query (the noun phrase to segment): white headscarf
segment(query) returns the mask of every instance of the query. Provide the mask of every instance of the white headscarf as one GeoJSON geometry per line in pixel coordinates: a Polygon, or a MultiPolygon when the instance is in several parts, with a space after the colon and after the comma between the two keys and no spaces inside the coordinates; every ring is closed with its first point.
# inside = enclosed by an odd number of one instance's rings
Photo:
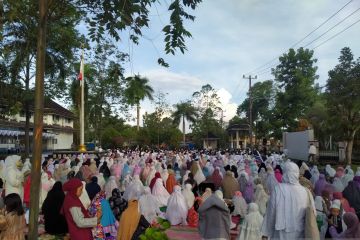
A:
{"type": "Polygon", "coordinates": [[[144,216],[149,223],[152,223],[155,219],[156,221],[157,213],[160,213],[157,202],[154,196],[152,194],[151,196],[151,191],[149,187],[144,187],[144,194],[140,197],[139,202],[140,213],[144,216]]]}
{"type": "Polygon", "coordinates": [[[135,175],[133,179],[130,184],[126,187],[126,189],[123,195],[123,197],[125,200],[136,199],[143,194],[144,188],[144,187],[139,177],[139,175],[135,175]]]}
{"type": "Polygon", "coordinates": [[[335,177],[332,184],[334,186],[335,190],[335,192],[342,192],[344,189],[345,188],[340,178],[336,177],[335,177]]]}
{"type": "MultiPolygon", "coordinates": [[[[350,166],[346,166],[345,171],[346,172],[344,176],[343,176],[341,180],[342,180],[343,185],[345,188],[352,179],[353,181],[354,176],[354,172],[351,168],[350,166]]],[[[359,175],[360,177],[360,172],[359,175]]]]}
{"type": "Polygon", "coordinates": [[[326,173],[331,177],[334,177],[336,173],[336,170],[333,168],[328,164],[327,164],[325,168],[326,173]]]}
{"type": "Polygon", "coordinates": [[[269,197],[267,193],[265,191],[262,184],[258,184],[257,186],[256,184],[255,197],[254,195],[255,202],[258,206],[259,208],[259,212],[260,212],[262,216],[264,216],[266,212],[267,203],[269,199],[269,197]]]}
{"type": "Polygon", "coordinates": [[[239,216],[243,217],[247,214],[247,210],[248,206],[244,198],[242,197],[241,193],[241,191],[239,195],[236,194],[236,191],[235,194],[232,200],[232,202],[234,206],[234,212],[233,210],[232,215],[236,216],[237,215],[241,215],[239,216]]]}
{"type": "Polygon", "coordinates": [[[246,240],[251,239],[258,240],[262,238],[261,227],[263,222],[263,218],[258,209],[258,207],[256,203],[250,203],[249,206],[249,212],[245,217],[243,224],[241,225],[241,229],[240,233],[239,240],[246,240]]]}
{"type": "Polygon", "coordinates": [[[185,187],[183,191],[182,192],[183,195],[186,201],[188,208],[189,209],[193,206],[195,199],[195,197],[192,191],[192,187],[191,184],[185,184],[185,187]]]}
{"type": "Polygon", "coordinates": [[[360,176],[360,167],[357,167],[357,172],[356,170],[355,176],[360,176]]]}
{"type": "Polygon", "coordinates": [[[206,180],[206,179],[202,171],[202,168],[200,166],[198,160],[196,163],[198,167],[198,171],[196,173],[194,177],[194,179],[197,183],[199,186],[200,184],[201,183],[206,180]]]}
{"type": "Polygon", "coordinates": [[[163,184],[163,180],[161,178],[157,178],[156,181],[152,190],[152,195],[154,196],[157,201],[157,203],[159,208],[167,205],[168,200],[170,196],[168,192],[164,186],[163,184]]]}
{"type": "Polygon", "coordinates": [[[284,172],[282,176],[282,183],[287,183],[297,185],[299,185],[299,168],[295,163],[291,162],[287,162],[284,166],[284,172]]]}
{"type": "Polygon", "coordinates": [[[215,193],[216,196],[220,199],[224,201],[223,196],[223,192],[219,190],[216,190],[215,193]]]}
{"type": "Polygon", "coordinates": [[[107,200],[108,199],[112,196],[112,193],[113,189],[118,188],[118,185],[117,185],[115,176],[110,176],[108,181],[105,185],[105,191],[107,200]]]}
{"type": "Polygon", "coordinates": [[[320,174],[320,173],[317,166],[315,165],[311,170],[311,175],[312,175],[310,180],[312,183],[314,187],[316,183],[319,178],[320,174]]]}
{"type": "Polygon", "coordinates": [[[187,225],[186,218],[187,218],[188,208],[184,197],[181,192],[181,187],[177,185],[177,186],[174,187],[174,190],[170,197],[169,196],[166,213],[165,215],[166,219],[170,221],[171,225],[176,225],[180,224],[187,225]]]}

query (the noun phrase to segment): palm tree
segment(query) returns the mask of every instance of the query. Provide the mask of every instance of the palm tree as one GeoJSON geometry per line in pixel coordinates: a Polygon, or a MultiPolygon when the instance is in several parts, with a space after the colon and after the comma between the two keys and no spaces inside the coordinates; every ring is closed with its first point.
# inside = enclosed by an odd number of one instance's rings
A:
{"type": "Polygon", "coordinates": [[[128,103],[133,106],[136,106],[137,110],[137,130],[139,130],[140,112],[140,102],[146,98],[153,100],[153,96],[152,95],[154,91],[152,87],[148,84],[149,80],[146,78],[142,77],[139,75],[134,75],[136,76],[125,78],[128,83],[126,90],[125,88],[125,93],[124,93],[128,103]]]}
{"type": "Polygon", "coordinates": [[[186,140],[185,137],[185,119],[190,122],[194,122],[196,119],[196,118],[198,115],[196,108],[189,102],[182,102],[175,105],[175,111],[172,113],[173,123],[179,125],[181,120],[182,120],[183,139],[184,145],[186,140]]]}

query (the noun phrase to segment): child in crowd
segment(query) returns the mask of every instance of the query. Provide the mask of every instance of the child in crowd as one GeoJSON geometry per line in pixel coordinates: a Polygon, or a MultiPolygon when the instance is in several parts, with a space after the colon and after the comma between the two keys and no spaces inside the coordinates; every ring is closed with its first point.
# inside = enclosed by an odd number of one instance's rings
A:
{"type": "Polygon", "coordinates": [[[188,224],[191,227],[198,227],[198,219],[199,221],[198,213],[198,209],[202,202],[202,199],[199,197],[197,197],[194,202],[193,206],[189,209],[187,218],[188,224]]]}
{"type": "Polygon", "coordinates": [[[328,217],[328,228],[325,236],[326,240],[328,238],[332,238],[330,233],[329,230],[332,225],[335,229],[336,229],[337,233],[341,233],[343,231],[342,222],[341,208],[341,204],[339,200],[334,200],[330,208],[330,214],[328,217]]]}
{"type": "Polygon", "coordinates": [[[3,240],[7,239],[18,240],[24,240],[25,238],[24,231],[26,227],[24,211],[22,203],[20,196],[16,193],[11,193],[4,198],[5,209],[0,212],[0,239],[3,240]]]}

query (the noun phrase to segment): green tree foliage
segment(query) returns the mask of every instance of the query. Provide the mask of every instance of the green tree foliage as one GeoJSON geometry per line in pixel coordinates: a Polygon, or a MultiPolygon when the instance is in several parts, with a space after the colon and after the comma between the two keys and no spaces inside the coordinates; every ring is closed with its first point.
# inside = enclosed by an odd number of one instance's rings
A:
{"type": "MultiPolygon", "coordinates": [[[[267,81],[255,83],[252,87],[252,117],[254,129],[257,138],[261,138],[266,137],[270,134],[271,128],[271,123],[270,119],[271,119],[272,110],[274,103],[275,89],[273,85],[273,81],[267,79],[267,81]]],[[[237,115],[241,116],[245,115],[249,120],[249,96],[237,107],[237,115]]],[[[246,123],[249,124],[249,122],[246,123]]]]}
{"type": "Polygon", "coordinates": [[[144,144],[152,147],[177,148],[180,143],[182,134],[180,130],[178,129],[177,125],[173,124],[173,120],[169,118],[165,117],[166,118],[159,119],[159,118],[155,111],[154,113],[146,114],[144,116],[144,126],[139,133],[138,138],[139,144],[143,143],[144,144]]]}
{"type": "Polygon", "coordinates": [[[137,112],[137,128],[139,131],[140,125],[140,102],[146,98],[153,100],[153,94],[154,90],[152,88],[149,84],[149,80],[146,78],[142,77],[139,75],[134,75],[136,76],[126,78],[127,84],[127,86],[124,93],[128,103],[129,104],[133,106],[136,106],[137,112]]]}
{"type": "Polygon", "coordinates": [[[211,85],[207,84],[202,86],[201,90],[193,93],[192,103],[198,112],[198,114],[195,122],[191,125],[193,140],[198,147],[202,147],[203,138],[207,138],[211,133],[217,137],[221,139],[220,144],[222,146],[225,139],[224,135],[225,133],[221,123],[222,122],[221,115],[222,110],[220,101],[216,91],[211,85]]]}
{"type": "Polygon", "coordinates": [[[184,144],[186,141],[185,121],[185,120],[191,123],[193,123],[195,122],[198,115],[197,111],[196,110],[192,105],[190,101],[186,101],[188,102],[181,102],[175,105],[174,106],[175,109],[172,114],[173,121],[175,125],[179,126],[180,122],[182,122],[183,142],[184,144]]]}
{"type": "Polygon", "coordinates": [[[333,70],[329,71],[329,77],[326,88],[326,94],[327,106],[329,111],[329,115],[332,119],[332,123],[340,130],[342,134],[339,140],[343,140],[347,142],[346,153],[346,161],[351,165],[353,144],[355,135],[360,128],[360,58],[355,60],[350,48],[345,47],[341,50],[341,54],[339,58],[339,63],[333,70]]]}
{"type": "MultiPolygon", "coordinates": [[[[121,106],[120,112],[126,112],[126,99],[124,98],[125,82],[123,74],[124,70],[121,65],[126,59],[128,55],[116,51],[115,46],[109,43],[104,44],[98,44],[95,48],[95,55],[92,61],[84,65],[85,79],[85,87],[84,91],[86,100],[85,105],[85,139],[88,141],[98,140],[102,145],[102,135],[103,131],[108,125],[107,120],[117,115],[116,107],[121,106]]],[[[78,79],[73,78],[69,94],[73,109],[76,114],[79,112],[80,104],[80,84],[78,79]]],[[[73,76],[77,76],[75,73],[79,71],[79,64],[74,65],[74,71],[73,76]]]]}
{"type": "Polygon", "coordinates": [[[313,58],[313,51],[306,49],[300,48],[296,51],[290,48],[289,52],[279,58],[280,64],[275,68],[271,70],[277,84],[278,90],[276,96],[276,100],[273,119],[275,128],[279,130],[285,130],[292,131],[296,129],[298,120],[306,116],[308,109],[314,104],[316,97],[316,90],[314,86],[314,81],[319,77],[316,74],[317,68],[314,64],[318,61],[313,58]]]}
{"type": "MultiPolygon", "coordinates": [[[[35,58],[37,50],[38,8],[38,2],[31,0],[5,0],[3,3],[3,25],[2,29],[3,37],[0,44],[2,63],[7,67],[7,82],[14,87],[21,87],[25,89],[20,98],[15,101],[17,103],[22,103],[26,118],[25,129],[25,151],[27,156],[29,153],[29,130],[31,113],[30,108],[31,103],[34,99],[34,93],[31,89],[30,82],[35,76],[35,58]]],[[[68,72],[67,68],[74,58],[74,49],[80,46],[80,35],[74,27],[80,22],[80,14],[78,14],[76,8],[64,1],[54,1],[49,5],[48,16],[47,46],[45,50],[46,61],[45,72],[46,78],[45,87],[47,95],[51,97],[61,97],[66,86],[65,80],[68,72]]]]}
{"type": "MultiPolygon", "coordinates": [[[[84,15],[84,19],[87,24],[89,30],[90,38],[94,41],[100,42],[109,36],[117,41],[121,41],[121,32],[128,29],[130,33],[130,38],[135,44],[139,44],[139,40],[142,36],[142,29],[149,26],[149,13],[151,8],[156,7],[157,4],[169,4],[167,1],[142,0],[143,1],[121,0],[108,1],[98,0],[74,0],[69,1],[83,11],[84,15]]],[[[169,23],[163,27],[165,50],[165,54],[174,54],[179,49],[183,54],[186,49],[185,38],[191,37],[191,33],[186,30],[184,26],[184,20],[189,20],[194,21],[195,17],[187,12],[186,9],[194,10],[202,0],[172,0],[170,3],[168,10],[170,13],[169,23]]],[[[162,57],[157,60],[159,64],[167,67],[168,65],[162,57]]]]}

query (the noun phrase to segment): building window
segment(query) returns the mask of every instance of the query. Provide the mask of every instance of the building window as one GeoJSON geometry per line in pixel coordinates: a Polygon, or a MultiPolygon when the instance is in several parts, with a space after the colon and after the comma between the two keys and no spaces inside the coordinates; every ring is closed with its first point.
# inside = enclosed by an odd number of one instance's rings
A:
{"type": "Polygon", "coordinates": [[[66,123],[71,123],[71,119],[70,118],[66,118],[66,123]]]}
{"type": "Polygon", "coordinates": [[[25,112],[24,111],[20,111],[20,117],[25,117],[25,112]]]}
{"type": "Polygon", "coordinates": [[[61,118],[57,115],[53,115],[53,120],[54,122],[58,122],[60,119],[61,118]]]}
{"type": "Polygon", "coordinates": [[[53,140],[53,144],[57,144],[57,139],[53,139],[52,142],[53,140]]]}

